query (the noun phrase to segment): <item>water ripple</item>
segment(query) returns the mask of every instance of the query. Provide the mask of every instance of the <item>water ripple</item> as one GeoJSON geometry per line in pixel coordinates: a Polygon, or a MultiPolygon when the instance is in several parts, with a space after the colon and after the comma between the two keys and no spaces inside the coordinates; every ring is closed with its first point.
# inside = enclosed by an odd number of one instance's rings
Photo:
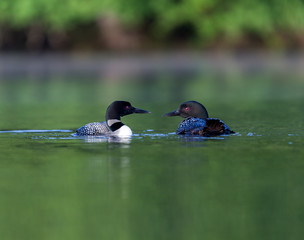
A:
{"type": "MultiPolygon", "coordinates": [[[[87,143],[120,143],[129,144],[133,141],[149,142],[155,140],[161,140],[160,141],[169,139],[184,142],[203,142],[208,140],[215,141],[228,139],[230,137],[248,137],[252,138],[261,137],[267,137],[274,134],[270,134],[264,135],[254,132],[238,132],[234,134],[228,135],[224,135],[212,137],[194,136],[178,135],[174,132],[167,133],[157,132],[153,129],[149,129],[136,133],[129,137],[105,136],[78,136],[73,130],[65,129],[53,129],[49,130],[33,129],[28,130],[4,130],[0,131],[0,134],[14,134],[15,137],[17,133],[18,134],[22,134],[21,136],[25,136],[37,140],[41,139],[48,140],[79,140],[83,141],[87,143]]],[[[294,144],[294,139],[300,136],[301,134],[288,132],[290,133],[284,135],[289,139],[285,142],[290,145],[294,144]]],[[[283,137],[281,133],[280,138],[283,137]]]]}
{"type": "Polygon", "coordinates": [[[56,129],[52,130],[10,130],[0,131],[0,133],[47,133],[60,132],[65,133],[70,132],[74,132],[71,130],[65,130],[59,129],[56,129]]]}

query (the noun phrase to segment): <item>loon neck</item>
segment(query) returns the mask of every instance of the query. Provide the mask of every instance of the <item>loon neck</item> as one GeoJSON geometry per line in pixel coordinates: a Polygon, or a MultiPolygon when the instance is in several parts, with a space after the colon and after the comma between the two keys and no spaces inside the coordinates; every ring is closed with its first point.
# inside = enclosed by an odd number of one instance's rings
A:
{"type": "Polygon", "coordinates": [[[107,119],[106,123],[110,129],[110,130],[114,132],[115,131],[122,127],[124,124],[119,120],[121,119],[107,119]]]}
{"type": "Polygon", "coordinates": [[[109,107],[106,112],[106,118],[107,122],[109,120],[116,120],[120,121],[121,119],[121,117],[119,113],[112,108],[109,107]]]}
{"type": "Polygon", "coordinates": [[[117,110],[116,110],[114,106],[110,105],[107,110],[106,113],[106,123],[110,129],[110,130],[114,132],[124,125],[121,121],[121,117],[117,110]]]}

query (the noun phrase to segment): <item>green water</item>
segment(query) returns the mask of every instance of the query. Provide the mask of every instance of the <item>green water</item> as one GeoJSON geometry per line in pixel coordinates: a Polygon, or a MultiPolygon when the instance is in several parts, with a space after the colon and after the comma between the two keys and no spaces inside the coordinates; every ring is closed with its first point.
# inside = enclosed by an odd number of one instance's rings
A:
{"type": "Polygon", "coordinates": [[[304,136],[303,124],[304,116],[304,74],[300,67],[291,69],[273,68],[265,68],[247,71],[241,66],[236,64],[211,70],[204,68],[181,72],[159,70],[141,75],[119,74],[87,74],[79,76],[49,72],[42,74],[0,75],[0,239],[40,239],[105,239],[109,240],[176,239],[302,239],[304,219],[304,136]],[[133,129],[134,135],[129,141],[120,142],[79,138],[72,135],[75,129],[89,122],[104,120],[104,113],[109,103],[116,99],[129,100],[134,106],[151,111],[151,114],[125,116],[122,121],[133,129]],[[180,103],[188,100],[197,100],[205,105],[211,117],[217,117],[225,121],[236,134],[217,138],[186,138],[174,135],[181,118],[162,118],[162,114],[177,108],[180,103]],[[47,130],[71,130],[69,131],[52,131],[47,130]]]}

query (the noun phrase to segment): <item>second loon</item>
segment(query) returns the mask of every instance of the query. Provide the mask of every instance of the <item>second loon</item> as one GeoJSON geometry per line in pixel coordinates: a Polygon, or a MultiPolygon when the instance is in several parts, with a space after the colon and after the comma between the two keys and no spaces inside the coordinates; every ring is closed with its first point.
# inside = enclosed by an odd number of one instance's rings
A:
{"type": "Polygon", "coordinates": [[[180,124],[176,132],[177,134],[194,135],[198,135],[208,137],[226,134],[230,134],[234,133],[224,122],[219,119],[215,118],[209,118],[208,113],[206,109],[203,105],[198,102],[194,101],[189,101],[181,104],[177,110],[168,113],[163,116],[180,116],[185,118],[180,124]]]}
{"type": "Polygon", "coordinates": [[[106,122],[97,122],[89,123],[76,130],[77,135],[81,136],[96,135],[104,135],[119,136],[117,137],[124,136],[132,136],[132,130],[126,125],[121,122],[121,117],[124,116],[135,113],[151,113],[148,111],[144,110],[133,107],[129,102],[125,101],[115,101],[108,106],[106,113],[106,122]]]}

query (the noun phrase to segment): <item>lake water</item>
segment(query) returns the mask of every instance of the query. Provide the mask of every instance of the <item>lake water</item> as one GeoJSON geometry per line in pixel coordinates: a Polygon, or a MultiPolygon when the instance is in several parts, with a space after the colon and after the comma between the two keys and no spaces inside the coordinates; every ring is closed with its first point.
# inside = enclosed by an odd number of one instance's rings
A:
{"type": "Polygon", "coordinates": [[[238,55],[176,54],[152,54],[132,56],[31,56],[5,55],[0,58],[0,239],[51,239],[105,239],[109,240],[202,239],[302,239],[304,232],[304,147],[304,55],[287,56],[272,54],[238,55]],[[163,118],[163,114],[176,109],[181,102],[195,100],[204,104],[210,116],[222,119],[237,134],[210,138],[176,136],[174,133],[182,118],[163,118]],[[134,106],[151,111],[151,114],[135,114],[122,118],[123,122],[132,128],[134,135],[131,139],[84,138],[74,136],[75,129],[89,122],[104,121],[105,110],[111,102],[118,99],[130,101],[134,106]]]}

